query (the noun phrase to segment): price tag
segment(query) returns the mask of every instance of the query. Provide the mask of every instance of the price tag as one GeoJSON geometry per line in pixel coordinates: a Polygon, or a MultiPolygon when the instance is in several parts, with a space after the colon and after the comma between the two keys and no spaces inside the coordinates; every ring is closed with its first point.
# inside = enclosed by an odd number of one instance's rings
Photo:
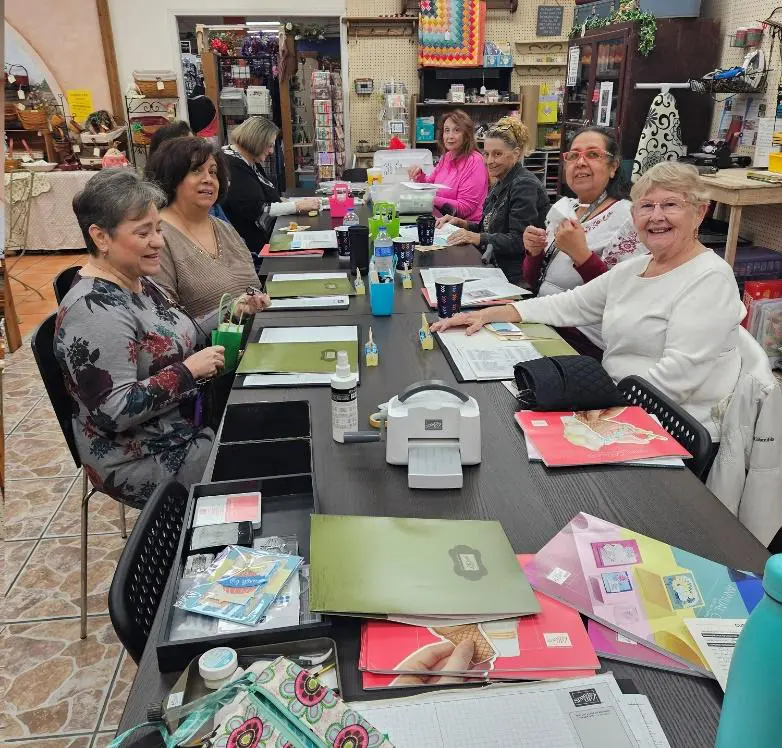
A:
{"type": "Polygon", "coordinates": [[[13,84],[16,80],[15,76],[9,73],[7,76],[7,82],[11,84],[13,84]]]}
{"type": "Polygon", "coordinates": [[[95,147],[93,150],[93,155],[95,158],[99,158],[100,156],[100,149],[99,147],[95,147]]]}
{"type": "Polygon", "coordinates": [[[162,80],[158,80],[157,83],[157,89],[160,90],[164,90],[164,84],[162,80]]]}
{"type": "Polygon", "coordinates": [[[80,153],[81,150],[79,145],[77,144],[73,144],[73,151],[76,153],[80,153]]]}
{"type": "Polygon", "coordinates": [[[25,93],[23,89],[19,88],[17,92],[17,95],[20,100],[24,100],[25,98],[25,93]]]}

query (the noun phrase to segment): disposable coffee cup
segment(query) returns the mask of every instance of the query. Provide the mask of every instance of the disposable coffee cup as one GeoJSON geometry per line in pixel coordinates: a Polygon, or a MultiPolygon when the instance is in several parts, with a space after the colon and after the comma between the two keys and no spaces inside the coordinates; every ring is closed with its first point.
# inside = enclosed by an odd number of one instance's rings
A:
{"type": "Polygon", "coordinates": [[[335,227],[338,245],[338,253],[339,257],[343,257],[350,258],[349,226],[343,226],[335,227]]]}
{"type": "Polygon", "coordinates": [[[397,237],[392,240],[393,244],[394,253],[396,257],[396,267],[398,272],[404,272],[405,269],[410,270],[413,266],[416,243],[401,237],[397,237]]]}
{"type": "Polygon", "coordinates": [[[435,282],[436,297],[438,314],[440,318],[450,318],[461,311],[461,304],[463,285],[463,280],[455,277],[444,277],[440,280],[435,282]]]}
{"type": "Polygon", "coordinates": [[[416,222],[418,233],[419,243],[424,246],[433,246],[436,220],[433,215],[423,215],[418,217],[416,222]]]}

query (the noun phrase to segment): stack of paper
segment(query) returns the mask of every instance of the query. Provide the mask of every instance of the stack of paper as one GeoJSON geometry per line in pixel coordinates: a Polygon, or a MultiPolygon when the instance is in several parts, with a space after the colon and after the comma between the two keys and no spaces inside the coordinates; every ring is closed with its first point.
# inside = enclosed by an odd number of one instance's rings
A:
{"type": "Polygon", "coordinates": [[[515,617],[540,612],[540,607],[521,569],[500,523],[491,521],[467,521],[324,515],[313,515],[311,526],[311,607],[314,611],[382,618],[392,615],[436,617],[439,625],[448,626],[462,623],[515,617]]]}
{"type": "Polygon", "coordinates": [[[575,355],[575,351],[553,330],[543,325],[520,325],[520,330],[526,334],[527,339],[513,340],[504,340],[484,329],[473,335],[467,336],[463,329],[456,328],[435,334],[442,347],[458,381],[479,381],[508,380],[514,378],[514,367],[517,363],[540,358],[544,356],[565,355],[575,355]]]}
{"type": "Polygon", "coordinates": [[[275,311],[297,309],[345,308],[349,306],[349,297],[356,294],[354,288],[346,272],[312,272],[310,273],[279,273],[271,275],[267,282],[266,290],[272,300],[269,310],[275,311]]]}
{"type": "MultiPolygon", "coordinates": [[[[690,457],[689,453],[643,409],[637,406],[627,406],[587,412],[547,412],[519,411],[514,416],[522,430],[532,455],[540,457],[547,466],[554,467],[632,462],[652,458],[690,457]]],[[[672,466],[664,462],[662,466],[672,466]]]]}
{"type": "MultiPolygon", "coordinates": [[[[380,621],[370,621],[363,624],[359,668],[363,673],[363,688],[370,689],[429,685],[444,675],[483,680],[533,680],[551,678],[586,677],[599,668],[599,663],[578,612],[540,593],[535,593],[541,612],[524,617],[475,624],[423,627],[380,621]],[[473,648],[472,660],[466,668],[454,667],[452,658],[458,645],[469,640],[473,648]]],[[[532,556],[519,555],[519,563],[527,562],[532,556]]]]}
{"type": "Polygon", "coordinates": [[[507,303],[530,293],[525,289],[509,283],[501,269],[488,267],[451,267],[447,268],[422,268],[420,272],[423,286],[422,292],[427,303],[432,308],[437,308],[435,283],[447,279],[453,278],[464,281],[462,296],[462,307],[467,308],[507,303]]]}
{"type": "Polygon", "coordinates": [[[247,387],[327,385],[336,368],[337,351],[347,350],[351,370],[359,374],[358,357],[358,328],[354,326],[321,326],[317,327],[306,327],[264,328],[259,341],[248,345],[237,369],[237,374],[247,374],[242,385],[247,387]]]}
{"type": "Polygon", "coordinates": [[[294,234],[291,243],[291,250],[302,249],[336,249],[338,246],[336,231],[332,230],[326,230],[322,231],[312,231],[294,234]]]}
{"type": "MultiPolygon", "coordinates": [[[[459,230],[458,227],[452,224],[445,224],[441,227],[436,229],[434,235],[433,246],[441,248],[448,245],[448,238],[454,233],[459,230]]],[[[407,241],[414,241],[417,243],[419,240],[418,230],[416,225],[400,226],[400,232],[399,236],[407,241]]]]}
{"type": "Polygon", "coordinates": [[[733,569],[585,513],[580,513],[524,566],[535,589],[559,600],[638,644],[631,661],[666,669],[665,660],[643,654],[642,647],[647,647],[682,664],[694,672],[713,677],[726,674],[731,652],[741,625],[763,596],[762,578],[752,573],[733,569]],[[709,646],[716,641],[719,647],[709,646]]]}
{"type": "Polygon", "coordinates": [[[480,689],[458,689],[405,698],[351,703],[351,707],[386,735],[396,748],[471,748],[477,746],[555,746],[562,748],[669,748],[669,743],[647,698],[639,695],[623,695],[611,673],[560,682],[517,685],[496,685],[480,689]]]}

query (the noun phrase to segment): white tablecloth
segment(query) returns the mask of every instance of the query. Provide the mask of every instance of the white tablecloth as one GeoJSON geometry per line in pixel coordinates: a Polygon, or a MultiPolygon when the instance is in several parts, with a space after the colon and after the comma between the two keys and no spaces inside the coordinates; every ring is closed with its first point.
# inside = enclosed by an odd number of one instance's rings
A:
{"type": "Polygon", "coordinates": [[[86,245],[72,209],[72,199],[97,172],[88,171],[60,172],[56,171],[44,175],[52,185],[50,190],[32,198],[30,208],[27,248],[33,250],[85,249],[86,245]]]}

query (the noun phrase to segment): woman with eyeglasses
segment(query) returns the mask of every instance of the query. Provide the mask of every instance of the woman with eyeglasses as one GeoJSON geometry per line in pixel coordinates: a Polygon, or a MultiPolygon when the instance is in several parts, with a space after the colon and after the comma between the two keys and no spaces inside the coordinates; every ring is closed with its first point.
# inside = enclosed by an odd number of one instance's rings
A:
{"type": "Polygon", "coordinates": [[[486,323],[499,321],[543,323],[560,327],[602,324],[605,348],[602,365],[615,382],[629,375],[639,375],[673,399],[706,427],[715,442],[719,439],[718,405],[734,391],[742,362],[737,346],[739,324],[745,314],[731,266],[698,241],[698,231],[709,201],[704,183],[694,166],[664,161],[648,170],[631,189],[633,222],[650,254],[631,258],[587,283],[569,291],[472,313],[463,313],[431,325],[434,332],[456,326],[466,326],[468,335],[477,332],[486,323]]]}
{"type": "Polygon", "coordinates": [[[470,221],[454,216],[444,216],[438,219],[438,227],[448,222],[460,228],[448,237],[448,245],[473,244],[484,253],[484,262],[491,262],[501,268],[511,283],[521,281],[522,236],[529,226],[542,227],[549,208],[549,200],[541,181],[519,162],[529,146],[529,133],[525,125],[517,118],[503,117],[489,130],[484,141],[484,158],[493,185],[483,204],[480,220],[470,221]]]}
{"type": "MultiPolygon", "coordinates": [[[[539,296],[547,296],[577,287],[604,273],[619,262],[648,251],[639,240],[632,219],[628,184],[620,170],[619,146],[614,137],[604,128],[588,127],[576,132],[563,156],[565,182],[575,194],[575,198],[564,197],[552,206],[546,219],[546,228],[528,227],[524,234],[525,255],[523,265],[524,279],[539,296]]],[[[596,325],[558,331],[580,352],[600,359],[604,348],[600,328],[596,325]]]]}

